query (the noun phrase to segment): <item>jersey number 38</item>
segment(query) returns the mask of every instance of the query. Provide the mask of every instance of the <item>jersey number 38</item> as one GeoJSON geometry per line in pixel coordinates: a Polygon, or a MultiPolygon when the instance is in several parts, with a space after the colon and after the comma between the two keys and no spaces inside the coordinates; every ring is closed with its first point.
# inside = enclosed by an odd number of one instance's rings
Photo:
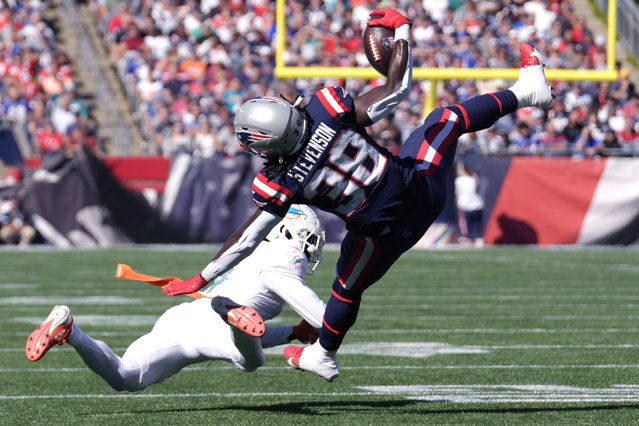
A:
{"type": "Polygon", "coordinates": [[[347,132],[338,139],[329,152],[326,164],[315,173],[304,189],[305,199],[312,200],[318,197],[324,201],[331,201],[331,209],[337,213],[347,217],[355,213],[360,206],[364,204],[371,190],[382,177],[387,161],[386,157],[373,146],[367,143],[363,137],[356,133],[347,132]]]}

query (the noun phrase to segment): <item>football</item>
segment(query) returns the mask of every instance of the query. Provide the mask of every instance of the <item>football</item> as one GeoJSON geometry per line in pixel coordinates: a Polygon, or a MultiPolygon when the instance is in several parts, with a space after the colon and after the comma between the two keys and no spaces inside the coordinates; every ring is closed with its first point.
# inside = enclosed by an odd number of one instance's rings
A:
{"type": "Polygon", "coordinates": [[[369,26],[367,25],[363,35],[364,49],[366,56],[371,65],[380,73],[385,76],[387,75],[389,64],[394,44],[394,31],[393,31],[381,26],[369,26]]]}

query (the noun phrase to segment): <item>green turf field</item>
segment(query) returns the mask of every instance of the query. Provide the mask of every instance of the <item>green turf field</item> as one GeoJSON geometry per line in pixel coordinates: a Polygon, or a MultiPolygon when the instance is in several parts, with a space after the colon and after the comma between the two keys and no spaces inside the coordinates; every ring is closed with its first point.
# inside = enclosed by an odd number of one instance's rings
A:
{"type": "MultiPolygon", "coordinates": [[[[116,262],[128,263],[138,271],[159,276],[173,275],[187,278],[202,268],[214,253],[214,247],[173,248],[140,247],[102,250],[0,250],[0,319],[0,424],[189,424],[507,424],[636,424],[639,418],[639,251],[635,249],[539,249],[506,247],[497,249],[413,251],[405,255],[388,275],[365,294],[359,317],[340,351],[341,376],[331,384],[311,374],[290,369],[281,355],[282,347],[267,351],[267,364],[255,373],[243,373],[222,362],[198,364],[140,393],[117,393],[87,368],[69,345],[54,348],[36,364],[27,360],[23,352],[27,336],[46,317],[54,304],[64,303],[71,307],[76,322],[88,333],[110,344],[120,355],[132,340],[148,331],[167,307],[189,299],[183,296],[171,298],[147,284],[114,279],[116,262]]],[[[337,253],[327,252],[322,266],[307,282],[326,300],[329,292],[337,253]]],[[[277,320],[277,324],[296,324],[300,319],[288,308],[277,320]]]]}

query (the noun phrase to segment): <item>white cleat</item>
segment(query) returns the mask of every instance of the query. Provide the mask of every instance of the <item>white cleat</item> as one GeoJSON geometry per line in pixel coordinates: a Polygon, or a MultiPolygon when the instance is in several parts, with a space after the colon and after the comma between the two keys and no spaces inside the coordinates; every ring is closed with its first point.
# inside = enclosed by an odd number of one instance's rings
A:
{"type": "Polygon", "coordinates": [[[312,345],[307,347],[289,346],[284,349],[284,355],[289,365],[297,369],[313,372],[330,382],[339,376],[339,368],[335,351],[330,352],[325,350],[318,341],[312,345]]]}
{"type": "Polygon", "coordinates": [[[69,309],[66,305],[56,305],[43,323],[32,332],[27,341],[26,350],[26,355],[29,360],[36,361],[43,357],[47,351],[57,344],[61,345],[67,342],[74,322],[69,309]]]}
{"type": "Polygon", "coordinates": [[[539,107],[546,108],[550,107],[555,97],[552,92],[552,88],[549,86],[544,73],[545,59],[543,55],[530,45],[525,43],[520,46],[522,61],[519,79],[510,89],[516,96],[518,100],[518,108],[529,107],[539,107]]]}

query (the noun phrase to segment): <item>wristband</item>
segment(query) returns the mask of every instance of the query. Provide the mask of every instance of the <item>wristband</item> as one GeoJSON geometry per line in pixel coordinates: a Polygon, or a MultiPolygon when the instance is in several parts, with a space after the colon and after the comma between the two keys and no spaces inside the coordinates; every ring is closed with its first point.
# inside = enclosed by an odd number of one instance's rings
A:
{"type": "Polygon", "coordinates": [[[394,34],[395,41],[400,40],[405,40],[410,43],[410,25],[408,24],[404,24],[399,27],[395,29],[395,36],[394,34]]]}
{"type": "Polygon", "coordinates": [[[200,275],[208,282],[209,282],[214,279],[218,275],[219,271],[219,266],[217,262],[216,261],[212,261],[201,271],[200,275]]]}

